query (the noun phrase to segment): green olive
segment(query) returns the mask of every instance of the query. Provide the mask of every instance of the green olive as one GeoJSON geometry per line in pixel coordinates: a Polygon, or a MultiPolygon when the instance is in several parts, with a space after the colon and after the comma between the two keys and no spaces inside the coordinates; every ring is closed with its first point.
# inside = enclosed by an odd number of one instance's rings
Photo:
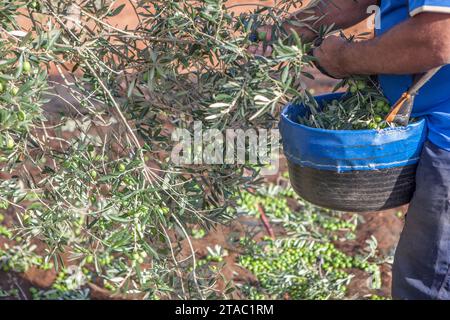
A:
{"type": "Polygon", "coordinates": [[[118,167],[118,169],[120,172],[124,172],[126,170],[126,166],[122,163],[120,163],[118,167]]]}
{"type": "Polygon", "coordinates": [[[267,37],[267,32],[265,31],[262,31],[258,32],[258,39],[261,41],[266,41],[267,37]]]}
{"type": "Polygon", "coordinates": [[[19,90],[20,89],[16,87],[12,87],[10,93],[11,91],[11,95],[16,96],[18,94],[19,90]]]}
{"type": "Polygon", "coordinates": [[[353,94],[354,94],[358,91],[358,87],[356,85],[352,85],[350,88],[350,92],[353,94]]]}
{"type": "Polygon", "coordinates": [[[91,170],[90,173],[91,178],[96,179],[97,176],[97,172],[95,170],[91,170]]]}
{"type": "Polygon", "coordinates": [[[22,67],[22,68],[25,73],[29,73],[30,72],[32,67],[31,66],[30,62],[28,61],[24,61],[22,67]]]}
{"type": "Polygon", "coordinates": [[[362,81],[358,81],[357,84],[357,88],[360,90],[364,90],[366,87],[366,83],[362,81]]]}
{"type": "Polygon", "coordinates": [[[9,149],[13,149],[15,145],[15,141],[10,137],[8,137],[6,143],[6,148],[9,149]]]}
{"type": "Polygon", "coordinates": [[[379,100],[378,102],[377,100],[376,107],[379,108],[383,108],[385,106],[385,102],[381,100],[379,100]]]}
{"type": "Polygon", "coordinates": [[[24,113],[22,110],[19,110],[17,116],[18,120],[20,121],[24,121],[26,117],[25,111],[24,113]]]}
{"type": "Polygon", "coordinates": [[[39,4],[38,3],[37,1],[34,1],[30,3],[30,7],[34,9],[37,9],[39,4]]]}
{"type": "Polygon", "coordinates": [[[4,89],[5,88],[3,83],[1,81],[0,84],[0,93],[3,93],[4,89]]]}
{"type": "Polygon", "coordinates": [[[385,113],[389,113],[391,109],[389,105],[387,103],[385,106],[384,104],[383,111],[385,113]]]}
{"type": "Polygon", "coordinates": [[[383,120],[384,119],[380,116],[378,115],[374,117],[375,122],[378,123],[382,122],[383,120]]]}

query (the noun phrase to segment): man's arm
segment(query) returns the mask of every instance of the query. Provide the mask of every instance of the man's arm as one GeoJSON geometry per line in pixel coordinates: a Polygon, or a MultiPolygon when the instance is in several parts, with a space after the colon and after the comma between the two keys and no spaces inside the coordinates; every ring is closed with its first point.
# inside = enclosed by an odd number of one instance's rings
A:
{"type": "Polygon", "coordinates": [[[313,16],[321,18],[315,22],[310,23],[313,30],[318,30],[320,26],[329,26],[334,24],[336,29],[345,29],[355,25],[364,20],[371,15],[366,12],[369,6],[378,4],[379,0],[317,0],[312,2],[306,9],[300,10],[294,13],[283,23],[283,27],[288,31],[292,28],[293,29],[307,40],[313,40],[316,34],[309,28],[296,26],[293,22],[300,22],[303,20],[307,20],[313,16]]]}
{"type": "Polygon", "coordinates": [[[450,63],[450,15],[439,13],[421,13],[400,24],[381,36],[370,40],[350,43],[336,36],[331,36],[324,41],[321,47],[315,50],[314,54],[323,68],[332,75],[340,78],[355,74],[360,75],[389,74],[412,74],[424,72],[436,67],[450,63]]]}
{"type": "MultiPolygon", "coordinates": [[[[292,14],[283,22],[282,26],[287,32],[291,32],[293,28],[301,37],[307,41],[312,41],[317,35],[315,31],[322,26],[329,26],[334,24],[335,29],[347,28],[357,24],[368,17],[367,8],[371,5],[377,4],[379,0],[316,0],[311,2],[308,6],[292,14]],[[314,21],[310,19],[313,17],[321,18],[314,21]],[[307,24],[310,26],[300,26],[297,24],[307,24]]],[[[257,46],[249,47],[249,51],[254,54],[261,55],[270,56],[272,49],[270,46],[266,47],[262,42],[257,46]]],[[[263,26],[257,30],[266,34],[266,41],[272,41],[272,26],[263,26]]]]}

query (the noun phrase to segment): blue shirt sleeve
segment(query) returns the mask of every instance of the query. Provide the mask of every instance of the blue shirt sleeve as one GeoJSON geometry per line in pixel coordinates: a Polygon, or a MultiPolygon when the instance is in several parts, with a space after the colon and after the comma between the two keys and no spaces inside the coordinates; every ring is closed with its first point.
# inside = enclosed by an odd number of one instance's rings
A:
{"type": "Polygon", "coordinates": [[[450,15],[450,1],[448,0],[409,0],[409,11],[411,16],[414,16],[420,13],[424,12],[445,13],[449,13],[450,15]]]}

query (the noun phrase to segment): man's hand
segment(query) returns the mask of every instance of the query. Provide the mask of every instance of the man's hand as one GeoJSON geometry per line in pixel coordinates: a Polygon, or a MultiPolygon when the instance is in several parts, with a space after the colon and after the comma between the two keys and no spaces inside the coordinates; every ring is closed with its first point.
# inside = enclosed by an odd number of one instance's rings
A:
{"type": "MultiPolygon", "coordinates": [[[[269,57],[272,54],[273,50],[272,46],[265,44],[273,40],[272,29],[274,28],[271,26],[264,26],[257,29],[258,39],[261,43],[250,46],[248,50],[251,54],[269,57]]],[[[306,41],[312,41],[316,35],[313,31],[305,27],[300,28],[292,25],[287,21],[283,24],[283,28],[290,33],[293,29],[301,37],[306,41]]]]}
{"type": "Polygon", "coordinates": [[[340,54],[345,48],[348,43],[348,41],[341,37],[335,35],[331,35],[323,40],[322,45],[314,50],[314,57],[318,60],[318,64],[324,71],[330,75],[335,78],[344,78],[350,75],[343,69],[341,64],[338,58],[340,54]]]}
{"type": "MultiPolygon", "coordinates": [[[[269,45],[265,45],[264,42],[270,42],[274,40],[272,34],[273,26],[267,25],[257,29],[258,40],[262,42],[257,45],[250,46],[248,50],[251,54],[269,57],[273,53],[273,48],[269,45]]],[[[316,36],[316,33],[310,29],[306,27],[301,27],[297,26],[292,23],[294,21],[299,20],[301,15],[306,16],[301,12],[304,10],[300,10],[288,16],[282,24],[283,29],[290,34],[294,30],[304,40],[308,42],[313,40],[316,36]]]]}
{"type": "Polygon", "coordinates": [[[273,51],[273,49],[270,45],[266,45],[265,42],[270,42],[272,39],[272,26],[263,26],[265,27],[258,28],[257,32],[258,36],[259,44],[257,44],[253,45],[248,48],[248,52],[255,55],[261,56],[270,57],[273,51]]]}

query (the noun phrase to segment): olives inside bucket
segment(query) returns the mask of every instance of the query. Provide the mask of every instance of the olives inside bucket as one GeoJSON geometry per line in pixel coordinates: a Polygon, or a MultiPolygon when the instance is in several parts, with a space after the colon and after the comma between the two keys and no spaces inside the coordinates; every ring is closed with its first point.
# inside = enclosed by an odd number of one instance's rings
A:
{"type": "MultiPolygon", "coordinates": [[[[389,128],[378,130],[327,130],[308,127],[297,123],[298,117],[304,116],[308,111],[304,106],[291,104],[282,111],[280,127],[284,151],[287,158],[291,183],[295,191],[304,199],[318,206],[335,210],[354,212],[362,212],[379,211],[397,207],[409,203],[415,190],[415,176],[420,154],[426,138],[426,124],[424,118],[405,127],[389,128]]],[[[317,101],[321,106],[324,101],[331,101],[335,99],[341,99],[341,93],[316,96],[317,101]]]]}

